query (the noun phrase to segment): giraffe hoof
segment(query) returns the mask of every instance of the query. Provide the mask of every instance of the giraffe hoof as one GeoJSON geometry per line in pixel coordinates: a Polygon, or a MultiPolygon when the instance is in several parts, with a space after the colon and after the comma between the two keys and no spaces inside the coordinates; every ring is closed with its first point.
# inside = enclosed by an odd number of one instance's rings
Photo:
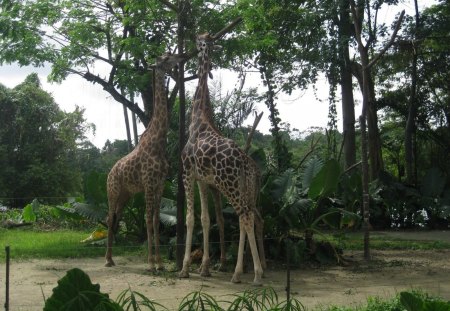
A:
{"type": "Polygon", "coordinates": [[[263,285],[264,284],[260,281],[262,280],[254,280],[252,284],[252,286],[259,287],[263,285]]]}
{"type": "Polygon", "coordinates": [[[115,264],[111,259],[109,262],[108,260],[105,264],[105,267],[111,267],[115,266],[115,264]]]}
{"type": "Polygon", "coordinates": [[[146,268],[145,271],[150,273],[155,274],[157,273],[157,270],[154,268],[148,267],[150,268],[146,268]]]}
{"type": "Polygon", "coordinates": [[[209,270],[203,270],[200,272],[200,276],[205,277],[209,277],[211,276],[211,272],[210,274],[209,270]]]}
{"type": "Polygon", "coordinates": [[[232,283],[236,284],[241,283],[241,281],[240,277],[239,277],[235,275],[234,274],[231,280],[232,283]]]}
{"type": "Polygon", "coordinates": [[[186,271],[181,271],[178,275],[179,278],[189,278],[189,273],[186,271]]]}

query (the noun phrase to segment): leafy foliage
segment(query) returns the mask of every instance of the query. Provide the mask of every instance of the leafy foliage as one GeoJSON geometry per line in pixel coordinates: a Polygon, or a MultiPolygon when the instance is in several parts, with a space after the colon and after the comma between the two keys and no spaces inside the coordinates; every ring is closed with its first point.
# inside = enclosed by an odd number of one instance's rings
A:
{"type": "Polygon", "coordinates": [[[0,87],[0,122],[2,126],[0,130],[0,148],[1,152],[0,161],[0,197],[13,198],[4,202],[11,207],[23,207],[29,199],[34,197],[47,198],[43,201],[54,203],[65,199],[68,193],[75,194],[81,190],[81,176],[76,159],[77,145],[85,139],[85,134],[89,129],[89,125],[85,123],[82,109],[77,108],[72,112],[63,112],[54,101],[51,95],[41,89],[39,79],[35,73],[26,78],[24,82],[12,89],[0,87]]]}
{"type": "Polygon", "coordinates": [[[92,284],[88,275],[78,268],[75,268],[68,271],[64,277],[58,281],[58,286],[53,289],[53,293],[51,297],[47,299],[44,307],[44,311],[63,310],[121,310],[120,306],[116,303],[109,299],[108,295],[100,292],[100,284],[92,284]]]}
{"type": "Polygon", "coordinates": [[[151,300],[142,294],[138,292],[134,291],[130,288],[125,290],[119,294],[117,298],[117,302],[123,310],[136,310],[134,311],[143,310],[155,311],[158,310],[169,310],[162,305],[156,302],[151,300]]]}
{"type": "MultiPolygon", "coordinates": [[[[121,292],[117,298],[117,302],[112,301],[107,294],[100,293],[100,285],[92,284],[88,275],[77,267],[68,271],[66,275],[58,281],[58,286],[53,289],[53,294],[46,302],[44,310],[131,310],[135,311],[142,310],[169,310],[162,305],[152,300],[142,294],[134,291],[130,288],[121,292]]],[[[241,310],[258,311],[282,311],[286,310],[297,311],[306,311],[305,307],[296,299],[285,300],[280,302],[276,292],[272,287],[247,290],[233,295],[233,301],[223,302],[217,301],[214,297],[201,290],[193,292],[183,298],[177,310],[183,311],[200,310],[233,311],[241,310]],[[227,305],[226,309],[220,305],[227,305]]],[[[384,301],[376,297],[369,297],[367,306],[356,308],[361,311],[393,311],[406,309],[408,311],[450,311],[450,303],[418,291],[406,292],[405,290],[392,299],[384,301]]],[[[332,306],[321,310],[334,311],[351,311],[356,309],[345,307],[337,307],[332,306]]]]}

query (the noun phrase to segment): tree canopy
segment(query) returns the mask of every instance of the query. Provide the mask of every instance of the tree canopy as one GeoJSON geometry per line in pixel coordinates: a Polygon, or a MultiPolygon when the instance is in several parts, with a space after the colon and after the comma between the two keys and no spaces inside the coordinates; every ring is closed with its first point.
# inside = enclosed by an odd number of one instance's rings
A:
{"type": "Polygon", "coordinates": [[[31,74],[23,82],[11,90],[0,84],[0,121],[2,125],[0,129],[0,197],[8,198],[14,206],[30,201],[33,197],[56,198],[65,198],[68,194],[75,195],[81,192],[81,177],[77,157],[77,151],[81,143],[86,139],[85,134],[92,127],[84,120],[83,109],[77,108],[72,112],[64,112],[57,105],[50,94],[41,89],[39,78],[36,74],[31,74]]]}

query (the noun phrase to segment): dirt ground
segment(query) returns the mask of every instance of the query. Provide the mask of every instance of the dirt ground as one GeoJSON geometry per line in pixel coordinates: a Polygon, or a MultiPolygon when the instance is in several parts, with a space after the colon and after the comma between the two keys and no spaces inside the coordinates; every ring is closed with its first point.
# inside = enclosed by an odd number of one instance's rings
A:
{"type": "MultiPolygon", "coordinates": [[[[293,295],[309,308],[331,305],[357,306],[364,304],[369,296],[388,298],[405,289],[419,288],[450,301],[450,249],[445,250],[426,251],[413,250],[405,251],[373,251],[371,263],[364,262],[361,252],[345,252],[344,256],[350,260],[351,264],[345,267],[335,266],[316,268],[303,268],[292,271],[291,280],[291,288],[293,295]]],[[[190,279],[178,279],[175,273],[166,272],[156,276],[146,272],[145,258],[114,257],[117,266],[110,268],[103,267],[104,258],[12,261],[10,276],[10,310],[42,310],[44,303],[44,297],[49,297],[58,280],[65,275],[66,271],[75,267],[81,268],[89,275],[93,283],[99,283],[101,291],[109,294],[114,300],[120,292],[129,287],[155,300],[170,309],[175,310],[184,296],[193,291],[201,289],[219,300],[231,300],[230,295],[252,287],[253,273],[244,274],[242,284],[230,284],[232,272],[213,272],[212,277],[204,278],[193,272],[190,279]]],[[[264,285],[273,287],[282,301],[285,297],[286,273],[281,267],[271,267],[265,274],[264,285]]],[[[443,240],[450,241],[450,231],[426,233],[380,233],[402,238],[421,240],[443,240]]],[[[0,264],[0,304],[4,305],[5,265],[0,264]]]]}

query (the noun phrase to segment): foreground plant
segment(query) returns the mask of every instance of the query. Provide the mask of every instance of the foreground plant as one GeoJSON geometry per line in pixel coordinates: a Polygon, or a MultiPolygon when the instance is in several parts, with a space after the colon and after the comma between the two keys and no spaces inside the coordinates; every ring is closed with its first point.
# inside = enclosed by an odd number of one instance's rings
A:
{"type": "MultiPolygon", "coordinates": [[[[77,268],[68,271],[66,275],[58,281],[58,286],[53,289],[53,294],[45,303],[44,311],[64,310],[69,311],[81,310],[106,311],[117,311],[128,310],[133,311],[148,310],[152,311],[169,309],[139,293],[129,288],[120,293],[116,301],[111,300],[107,294],[101,293],[99,284],[92,284],[88,274],[77,268]]],[[[184,297],[177,310],[182,311],[242,311],[307,311],[301,302],[293,298],[280,302],[276,291],[272,288],[256,288],[232,295],[233,301],[218,301],[212,296],[201,290],[193,292],[184,297]]],[[[404,310],[411,311],[450,311],[450,301],[444,301],[440,298],[432,297],[420,291],[402,292],[393,299],[385,300],[369,297],[367,306],[354,308],[333,306],[319,310],[334,311],[373,311],[377,310],[390,311],[404,310]]]]}

